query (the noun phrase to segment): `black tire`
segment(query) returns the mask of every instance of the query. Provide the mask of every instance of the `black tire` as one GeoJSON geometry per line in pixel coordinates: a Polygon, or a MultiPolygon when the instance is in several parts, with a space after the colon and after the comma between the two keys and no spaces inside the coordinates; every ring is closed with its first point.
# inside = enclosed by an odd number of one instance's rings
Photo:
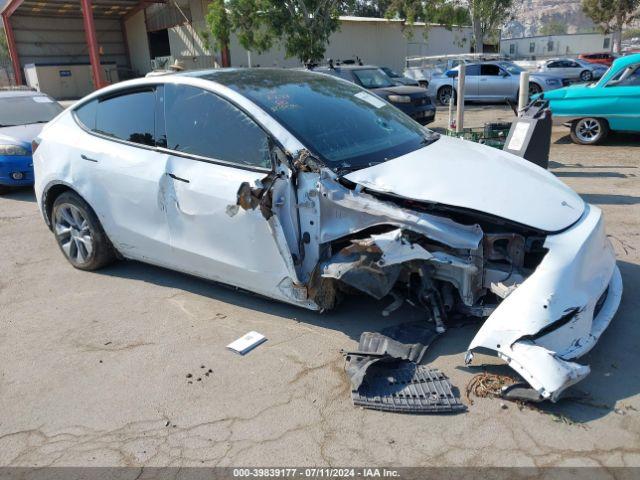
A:
{"type": "Polygon", "coordinates": [[[593,74],[592,72],[588,70],[585,70],[580,73],[580,80],[583,82],[588,82],[593,80],[593,74]]]}
{"type": "Polygon", "coordinates": [[[544,92],[542,88],[539,84],[535,82],[530,82],[529,85],[529,100],[533,95],[538,94],[544,92]]]}
{"type": "Polygon", "coordinates": [[[421,80],[418,82],[420,87],[427,89],[429,84],[429,82],[425,80],[421,80]]]}
{"type": "Polygon", "coordinates": [[[571,138],[574,143],[585,145],[595,145],[602,142],[608,135],[609,129],[607,121],[603,119],[590,117],[586,117],[573,122],[571,126],[571,138]]]}
{"type": "Polygon", "coordinates": [[[436,98],[439,105],[448,106],[450,100],[452,93],[454,98],[454,103],[457,97],[457,93],[451,85],[446,85],[439,88],[436,95],[436,98]]]}
{"type": "Polygon", "coordinates": [[[116,258],[115,249],[106,235],[95,213],[89,205],[75,192],[67,191],[58,196],[54,202],[51,215],[54,235],[62,253],[72,266],[80,270],[91,271],[100,269],[113,262],[116,258]]]}

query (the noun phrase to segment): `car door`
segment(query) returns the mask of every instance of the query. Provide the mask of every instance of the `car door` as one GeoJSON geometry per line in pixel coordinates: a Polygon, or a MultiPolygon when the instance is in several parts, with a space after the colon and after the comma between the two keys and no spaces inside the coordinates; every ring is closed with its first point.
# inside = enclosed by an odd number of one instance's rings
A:
{"type": "Polygon", "coordinates": [[[246,181],[253,188],[272,171],[270,151],[270,137],[247,114],[225,99],[210,91],[188,85],[166,84],[162,101],[166,127],[168,157],[166,176],[170,180],[167,189],[167,216],[171,240],[172,253],[182,271],[272,296],[279,296],[277,287],[289,275],[267,221],[258,208],[245,210],[236,206],[239,187],[246,181]]]}
{"type": "MultiPolygon", "coordinates": [[[[467,100],[478,100],[479,88],[480,65],[475,64],[473,65],[465,65],[465,90],[464,95],[467,100]]],[[[456,77],[456,89],[457,87],[457,75],[456,77]]]]}
{"type": "Polygon", "coordinates": [[[602,108],[603,112],[608,114],[607,118],[611,128],[615,130],[619,130],[640,132],[640,63],[630,65],[622,70],[619,74],[615,75],[603,88],[603,95],[607,98],[606,108],[602,108]]]}
{"type": "Polygon", "coordinates": [[[546,70],[562,78],[569,78],[564,67],[564,62],[557,60],[559,61],[551,61],[546,64],[546,70]]]}
{"type": "Polygon", "coordinates": [[[564,70],[566,73],[566,77],[575,79],[579,79],[581,72],[589,69],[582,66],[576,62],[568,60],[563,61],[564,66],[564,70]]]}
{"type": "Polygon", "coordinates": [[[171,267],[169,230],[166,221],[162,193],[167,155],[156,150],[155,114],[156,88],[146,86],[142,88],[123,90],[85,104],[75,111],[76,120],[91,134],[80,136],[75,140],[78,158],[74,159],[75,184],[83,196],[96,212],[111,240],[123,256],[171,267]]]}
{"type": "Polygon", "coordinates": [[[480,71],[478,93],[479,97],[489,100],[502,99],[506,97],[512,98],[516,95],[513,89],[513,80],[510,74],[503,70],[497,64],[480,64],[480,71]]]}

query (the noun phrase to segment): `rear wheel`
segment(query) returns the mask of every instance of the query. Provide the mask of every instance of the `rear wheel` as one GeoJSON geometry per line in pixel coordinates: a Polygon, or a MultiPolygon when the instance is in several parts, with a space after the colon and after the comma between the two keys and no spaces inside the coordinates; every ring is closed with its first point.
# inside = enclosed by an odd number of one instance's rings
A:
{"type": "Polygon", "coordinates": [[[580,80],[583,82],[588,82],[592,80],[593,79],[593,75],[591,71],[587,70],[585,70],[581,72],[580,76],[580,80]]]}
{"type": "Polygon", "coordinates": [[[587,117],[574,121],[571,127],[571,138],[576,143],[584,145],[594,145],[602,141],[608,135],[609,129],[607,122],[603,119],[587,117]]]}
{"type": "Polygon", "coordinates": [[[456,96],[454,91],[451,86],[445,85],[438,90],[437,95],[437,100],[440,105],[448,106],[451,98],[456,96]]]}
{"type": "Polygon", "coordinates": [[[58,244],[65,257],[75,268],[90,271],[99,269],[115,261],[115,250],[106,235],[97,217],[91,208],[80,196],[73,192],[65,192],[54,201],[52,213],[54,233],[58,244]]]}

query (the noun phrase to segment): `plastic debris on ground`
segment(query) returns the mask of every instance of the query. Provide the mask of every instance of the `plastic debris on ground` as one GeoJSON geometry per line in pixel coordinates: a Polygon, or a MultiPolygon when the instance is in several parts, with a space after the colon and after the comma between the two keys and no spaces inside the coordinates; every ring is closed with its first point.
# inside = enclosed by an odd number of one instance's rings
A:
{"type": "Polygon", "coordinates": [[[261,334],[255,331],[251,331],[246,334],[228,345],[227,344],[227,348],[241,355],[244,355],[253,349],[267,340],[267,338],[261,334]]]}
{"type": "Polygon", "coordinates": [[[384,411],[408,413],[453,413],[467,410],[457,397],[447,377],[438,370],[419,365],[428,347],[438,334],[432,325],[422,322],[411,322],[390,327],[380,332],[362,332],[357,351],[344,353],[347,364],[346,370],[352,385],[352,398],[354,405],[384,411]]]}

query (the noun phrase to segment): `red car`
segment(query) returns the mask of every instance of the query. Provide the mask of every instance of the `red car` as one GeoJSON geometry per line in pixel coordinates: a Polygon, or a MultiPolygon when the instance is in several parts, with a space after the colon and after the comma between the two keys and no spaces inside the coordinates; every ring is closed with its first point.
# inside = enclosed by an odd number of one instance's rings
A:
{"type": "Polygon", "coordinates": [[[612,66],[611,65],[615,59],[615,58],[612,54],[608,53],[595,53],[591,54],[581,54],[578,58],[586,61],[590,63],[601,64],[608,66],[612,66]]]}

